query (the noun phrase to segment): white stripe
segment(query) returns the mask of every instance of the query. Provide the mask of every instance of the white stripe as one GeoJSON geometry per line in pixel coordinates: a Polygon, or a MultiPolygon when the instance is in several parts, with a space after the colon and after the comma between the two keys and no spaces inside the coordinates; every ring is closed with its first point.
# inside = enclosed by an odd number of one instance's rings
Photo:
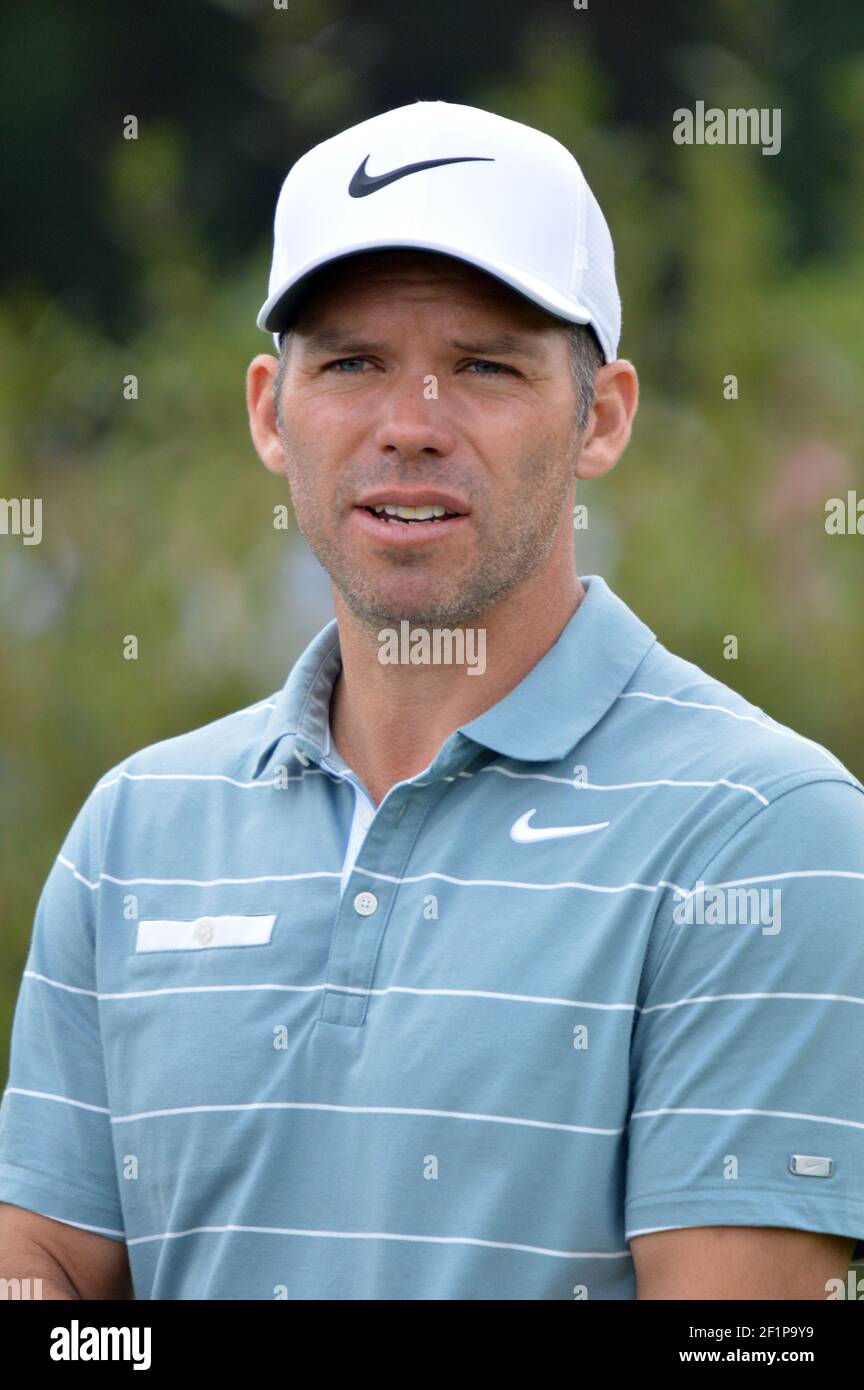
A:
{"type": "Polygon", "coordinates": [[[723,994],[687,997],[678,1000],[646,1007],[639,1010],[643,1015],[659,1010],[667,1010],[681,1007],[686,1005],[710,1002],[735,1001],[755,999],[827,1000],[834,1002],[846,1002],[864,1005],[864,997],[825,993],[797,992],[777,992],[727,993],[723,994]]]}
{"type": "Polygon", "coordinates": [[[121,771],[116,777],[99,784],[94,788],[94,794],[116,784],[122,779],[133,781],[183,781],[222,782],[243,789],[252,789],[271,788],[278,780],[279,784],[291,781],[301,781],[306,775],[326,775],[318,768],[310,768],[298,774],[283,775],[277,771],[270,779],[242,781],[223,774],[187,773],[143,773],[137,774],[121,771]]]}
{"type": "Polygon", "coordinates": [[[855,1121],[805,1113],[752,1108],[729,1109],[693,1107],[666,1107],[631,1113],[631,1119],[677,1114],[688,1115],[711,1115],[718,1116],[753,1115],[809,1121],[819,1123],[825,1123],[864,1130],[864,1122],[855,1121]]]}
{"type": "Polygon", "coordinates": [[[183,1114],[257,1110],[264,1109],[283,1110],[313,1110],[355,1114],[424,1116],[499,1123],[571,1132],[614,1136],[624,1132],[624,1127],[607,1128],[498,1115],[425,1108],[358,1106],[308,1102],[254,1102],[248,1103],[203,1105],[169,1108],[112,1117],[112,1125],[183,1114]]]}
{"type": "Polygon", "coordinates": [[[661,1231],[686,1229],[688,1228],[672,1225],[666,1225],[661,1227],[651,1228],[644,1228],[637,1230],[625,1231],[625,1238],[629,1240],[637,1236],[661,1231]]]}
{"type": "Polygon", "coordinates": [[[282,882],[320,878],[340,878],[339,871],[312,871],[283,875],[264,875],[246,878],[220,878],[207,880],[155,878],[140,877],[123,879],[104,872],[99,874],[99,881],[92,882],[83,877],[72,862],[60,853],[57,857],[59,861],[71,870],[76,878],[90,888],[95,890],[101,886],[101,879],[120,885],[145,884],[179,886],[219,886],[269,882],[282,882]]]}
{"type": "Polygon", "coordinates": [[[131,1238],[126,1241],[129,1246],[146,1242],[180,1238],[201,1233],[244,1233],[285,1235],[356,1240],[387,1240],[445,1244],[463,1244],[498,1249],[504,1249],[568,1259],[621,1259],[632,1258],[630,1250],[615,1252],[567,1251],[518,1243],[490,1240],[470,1237],[422,1235],[384,1232],[338,1231],[314,1229],[243,1225],[231,1223],[217,1226],[201,1226],[184,1230],[131,1238]]]}
{"type": "Polygon", "coordinates": [[[627,1003],[602,1003],[562,998],[551,996],[536,996],[505,992],[463,989],[393,986],[366,989],[330,984],[322,987],[332,990],[339,990],[349,993],[372,995],[384,995],[392,993],[409,995],[458,997],[491,999],[509,1002],[523,1002],[579,1008],[588,1008],[613,1011],[632,1011],[637,1006],[627,1003]]]}
{"type": "Polygon", "coordinates": [[[74,863],[66,858],[61,852],[57,856],[57,860],[72,871],[74,877],[86,886],[92,889],[96,889],[100,886],[99,882],[92,882],[79,873],[74,863]]]}
{"type": "Polygon", "coordinates": [[[370,877],[400,884],[423,881],[432,877],[462,886],[488,886],[535,890],[574,888],[601,893],[621,893],[632,889],[651,893],[660,888],[672,888],[684,898],[698,895],[713,887],[721,888],[744,884],[795,878],[822,877],[864,879],[864,871],[812,870],[788,871],[754,876],[712,884],[706,884],[701,888],[685,889],[671,881],[661,880],[656,884],[629,883],[621,885],[601,885],[578,881],[567,881],[540,883],[491,879],[465,879],[435,871],[429,871],[423,874],[400,877],[373,871],[357,864],[354,871],[370,877]]]}
{"type": "Polygon", "coordinates": [[[632,1003],[610,1003],[550,996],[537,996],[497,991],[423,987],[390,986],[373,988],[353,987],[328,982],[305,985],[268,982],[257,984],[224,984],[165,987],[143,990],[112,992],[100,992],[69,985],[29,970],[24,970],[24,977],[38,980],[50,986],[90,996],[100,1001],[110,1001],[198,993],[275,991],[309,993],[329,990],[365,996],[414,995],[425,997],[462,997],[611,1011],[650,1013],[694,1004],[755,999],[784,999],[844,1002],[864,1005],[864,997],[828,993],[779,991],[769,992],[729,993],[715,995],[693,996],[645,1007],[632,1003]]]}
{"type": "Polygon", "coordinates": [[[10,1086],[6,1088],[6,1094],[16,1094],[59,1102],[76,1107],[105,1114],[110,1114],[110,1110],[105,1107],[83,1102],[59,1095],[10,1086]]]}
{"type": "Polygon", "coordinates": [[[864,871],[848,871],[815,869],[813,870],[785,871],[768,874],[750,876],[745,878],[723,881],[705,885],[700,889],[688,890],[686,897],[698,895],[710,888],[726,888],[748,883],[768,882],[781,879],[823,877],[858,879],[864,879],[864,871]]]}
{"type": "Polygon", "coordinates": [[[491,764],[479,769],[479,773],[494,772],[516,779],[525,780],[540,780],[564,785],[579,789],[605,791],[612,791],[659,786],[691,788],[708,788],[716,786],[723,786],[733,790],[739,790],[750,794],[765,805],[770,804],[769,800],[757,790],[749,785],[736,783],[724,778],[705,780],[654,779],[633,781],[616,784],[604,784],[585,781],[575,777],[571,778],[539,773],[520,773],[496,764],[491,764]]]}
{"type": "Polygon", "coordinates": [[[67,985],[32,971],[24,970],[25,977],[36,979],[51,986],[93,996],[100,1001],[140,998],[164,995],[216,992],[253,991],[317,992],[328,990],[368,996],[384,996],[390,994],[476,998],[555,1005],[567,1007],[631,1012],[638,1006],[627,1003],[603,1003],[562,998],[480,990],[391,986],[374,988],[354,987],[328,983],[297,985],[280,983],[200,985],[156,988],[145,990],[100,993],[67,985]]]}
{"type": "Polygon", "coordinates": [[[100,997],[97,991],[74,986],[50,978],[33,971],[24,969],[22,977],[34,979],[47,984],[53,987],[65,990],[69,992],[82,994],[98,999],[100,997]]]}
{"type": "Polygon", "coordinates": [[[642,691],[621,692],[617,698],[639,698],[670,703],[677,706],[722,713],[741,722],[751,722],[770,732],[805,743],[824,755],[840,770],[848,774],[848,769],[828,750],[814,741],[794,731],[752,716],[741,714],[720,705],[676,698],[671,696],[642,691]]]}
{"type": "Polygon", "coordinates": [[[577,881],[543,882],[529,882],[495,879],[466,879],[436,871],[429,871],[419,875],[394,876],[367,869],[358,864],[354,871],[370,877],[398,884],[404,884],[432,879],[437,879],[462,886],[485,886],[532,890],[552,890],[574,888],[603,893],[618,893],[628,891],[632,889],[651,893],[663,886],[677,888],[675,884],[664,881],[654,885],[631,883],[620,885],[600,885],[577,881]]]}

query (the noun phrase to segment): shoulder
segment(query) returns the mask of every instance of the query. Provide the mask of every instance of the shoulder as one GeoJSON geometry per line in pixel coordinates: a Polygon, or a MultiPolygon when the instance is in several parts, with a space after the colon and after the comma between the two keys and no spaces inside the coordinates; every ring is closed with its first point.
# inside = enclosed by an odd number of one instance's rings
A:
{"type": "Polygon", "coordinates": [[[97,793],[120,780],[174,775],[250,775],[279,694],[278,692],[188,731],[160,740],[134,751],[102,775],[93,789],[97,793]]]}
{"type": "Polygon", "coordinates": [[[616,701],[616,724],[628,730],[641,747],[649,747],[670,766],[747,785],[768,802],[795,786],[822,779],[849,783],[864,792],[862,784],[830,750],[804,733],[779,722],[728,684],[673,653],[657,641],[616,701]]]}

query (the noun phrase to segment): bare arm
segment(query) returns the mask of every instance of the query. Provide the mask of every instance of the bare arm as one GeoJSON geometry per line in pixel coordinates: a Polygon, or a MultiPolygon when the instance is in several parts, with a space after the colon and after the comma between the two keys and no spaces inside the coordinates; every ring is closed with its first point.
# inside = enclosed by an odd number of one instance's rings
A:
{"type": "Polygon", "coordinates": [[[653,1232],[632,1238],[631,1245],[637,1280],[637,1300],[720,1300],[753,1299],[826,1300],[826,1283],[833,1278],[844,1280],[854,1246],[852,1238],[782,1228],[711,1226],[653,1232]]]}
{"type": "Polygon", "coordinates": [[[42,1279],[42,1297],[55,1300],[130,1300],[134,1298],[126,1246],[121,1242],[52,1219],[8,1203],[0,1203],[0,1279],[42,1279]]]}

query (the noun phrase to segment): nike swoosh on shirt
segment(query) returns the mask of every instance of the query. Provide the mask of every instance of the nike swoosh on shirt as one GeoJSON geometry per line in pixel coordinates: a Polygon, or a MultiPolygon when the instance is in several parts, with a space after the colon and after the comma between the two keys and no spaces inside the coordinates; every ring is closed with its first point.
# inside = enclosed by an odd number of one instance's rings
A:
{"type": "Polygon", "coordinates": [[[510,831],[511,838],[518,843],[532,843],[544,840],[594,832],[608,828],[609,822],[568,826],[559,826],[542,828],[529,826],[528,822],[536,812],[536,807],[526,812],[515,821],[510,831]]]}
{"type": "Polygon", "coordinates": [[[348,187],[348,192],[351,197],[357,198],[366,196],[395,181],[413,173],[438,166],[461,162],[494,161],[493,157],[461,157],[434,159],[409,164],[398,168],[387,173],[371,177],[365,172],[369,156],[367,155],[354,173],[348,187]]]}

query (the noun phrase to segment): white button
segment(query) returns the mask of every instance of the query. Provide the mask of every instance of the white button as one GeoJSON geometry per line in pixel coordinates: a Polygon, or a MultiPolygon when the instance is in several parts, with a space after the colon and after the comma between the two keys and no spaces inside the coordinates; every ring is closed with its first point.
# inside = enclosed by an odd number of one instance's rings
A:
{"type": "Polygon", "coordinates": [[[305,766],[309,766],[309,758],[301,749],[295,746],[294,752],[299,761],[305,766]]]}
{"type": "Polygon", "coordinates": [[[214,929],[212,922],[207,918],[203,918],[196,926],[194,935],[199,944],[206,945],[213,941],[214,929]]]}
{"type": "Polygon", "coordinates": [[[373,814],[367,806],[362,806],[359,815],[360,822],[364,827],[368,826],[373,818],[373,814]]]}
{"type": "Polygon", "coordinates": [[[377,910],[378,904],[378,900],[375,894],[364,890],[357,894],[354,899],[354,906],[357,913],[362,916],[368,916],[372,914],[377,910]]]}

